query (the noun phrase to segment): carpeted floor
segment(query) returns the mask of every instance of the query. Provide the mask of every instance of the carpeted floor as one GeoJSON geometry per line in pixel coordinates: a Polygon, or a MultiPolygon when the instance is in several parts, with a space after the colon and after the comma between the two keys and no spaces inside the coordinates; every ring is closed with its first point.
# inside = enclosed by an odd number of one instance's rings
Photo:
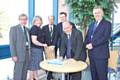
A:
{"type": "MultiPolygon", "coordinates": [[[[0,80],[12,80],[13,76],[13,71],[14,63],[12,62],[11,58],[6,58],[8,59],[4,59],[0,60],[0,80]]],[[[91,79],[89,67],[87,70],[83,71],[83,75],[82,80],[91,80],[90,77],[91,79]]],[[[39,75],[39,80],[46,80],[46,72],[44,70],[40,70],[39,73],[40,77],[39,75]]],[[[109,80],[115,80],[115,78],[114,73],[111,74],[111,79],[109,80]]],[[[118,72],[117,77],[117,79],[116,80],[120,80],[120,72],[118,72]]],[[[120,62],[120,59],[119,60],[120,62]]],[[[29,73],[28,74],[29,76],[29,73]]],[[[57,76],[57,75],[56,74],[56,76],[57,76]]]]}

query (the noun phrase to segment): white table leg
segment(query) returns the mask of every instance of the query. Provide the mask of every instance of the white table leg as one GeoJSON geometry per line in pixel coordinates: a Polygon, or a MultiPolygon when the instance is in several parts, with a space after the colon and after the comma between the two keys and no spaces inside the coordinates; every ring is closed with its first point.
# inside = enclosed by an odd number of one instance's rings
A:
{"type": "Polygon", "coordinates": [[[65,80],[65,73],[62,73],[62,80],[65,80]]]}

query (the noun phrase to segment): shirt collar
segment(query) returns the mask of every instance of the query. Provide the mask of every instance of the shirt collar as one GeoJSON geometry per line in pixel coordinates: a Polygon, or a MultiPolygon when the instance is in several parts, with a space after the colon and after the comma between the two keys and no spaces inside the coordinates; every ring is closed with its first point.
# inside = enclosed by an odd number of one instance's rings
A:
{"type": "Polygon", "coordinates": [[[52,28],[53,30],[53,25],[49,25],[49,29],[51,29],[52,28]]]}
{"type": "Polygon", "coordinates": [[[24,27],[25,26],[21,25],[22,30],[24,31],[24,27]]]}
{"type": "Polygon", "coordinates": [[[97,25],[98,27],[99,23],[103,20],[101,19],[97,21],[97,25]]]}

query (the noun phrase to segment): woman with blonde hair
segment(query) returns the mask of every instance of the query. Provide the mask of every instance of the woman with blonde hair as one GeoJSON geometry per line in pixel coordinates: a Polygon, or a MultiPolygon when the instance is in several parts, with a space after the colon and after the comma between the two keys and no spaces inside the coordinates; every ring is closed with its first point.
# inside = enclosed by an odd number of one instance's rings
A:
{"type": "Polygon", "coordinates": [[[39,64],[43,59],[43,47],[46,47],[48,45],[44,44],[44,33],[43,33],[41,28],[42,22],[42,18],[40,16],[36,16],[33,18],[32,27],[30,31],[31,43],[31,51],[29,65],[28,69],[30,70],[30,75],[29,79],[32,80],[38,80],[38,71],[40,68],[39,64]]]}

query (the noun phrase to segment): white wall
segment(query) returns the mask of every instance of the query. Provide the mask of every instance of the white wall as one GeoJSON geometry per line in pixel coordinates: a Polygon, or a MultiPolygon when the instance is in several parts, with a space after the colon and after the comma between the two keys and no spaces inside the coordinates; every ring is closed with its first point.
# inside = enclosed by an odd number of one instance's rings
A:
{"type": "Polygon", "coordinates": [[[43,21],[43,25],[49,24],[48,23],[48,17],[49,15],[53,15],[53,0],[35,0],[35,15],[38,15],[42,17],[43,21]]]}
{"type": "Polygon", "coordinates": [[[116,9],[116,12],[114,14],[114,23],[120,23],[120,3],[117,3],[118,9],[116,9]]]}

